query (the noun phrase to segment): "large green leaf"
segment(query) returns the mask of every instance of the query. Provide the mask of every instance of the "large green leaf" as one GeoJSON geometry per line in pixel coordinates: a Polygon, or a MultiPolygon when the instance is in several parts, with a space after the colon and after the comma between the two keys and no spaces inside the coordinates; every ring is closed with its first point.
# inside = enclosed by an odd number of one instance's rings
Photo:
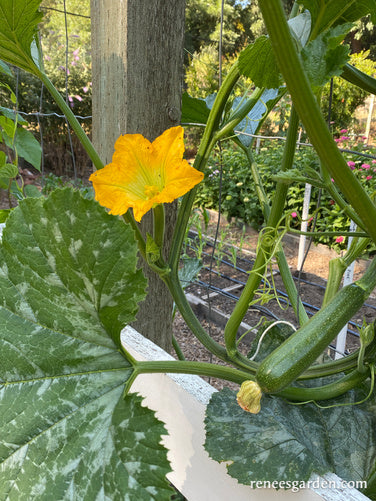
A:
{"type": "Polygon", "coordinates": [[[205,125],[207,121],[210,111],[205,101],[206,100],[191,97],[187,92],[184,92],[182,98],[182,111],[181,122],[184,124],[188,124],[205,125]]]}
{"type": "Polygon", "coordinates": [[[18,113],[16,114],[14,110],[1,106],[0,107],[0,113],[9,119],[10,119],[14,122],[17,117],[17,121],[18,125],[29,125],[27,121],[18,113]]]}
{"type": "Polygon", "coordinates": [[[340,44],[352,26],[351,22],[330,29],[322,33],[316,38],[310,42],[303,49],[301,53],[304,68],[314,90],[319,89],[328,82],[332,77],[341,75],[343,66],[349,61],[349,46],[340,44]]]}
{"type": "MultiPolygon", "coordinates": [[[[263,396],[260,413],[255,415],[243,411],[237,403],[235,393],[227,388],[213,395],[207,409],[206,422],[206,448],[211,457],[218,461],[231,461],[228,470],[229,474],[245,484],[249,484],[253,481],[271,481],[276,480],[307,481],[313,472],[320,474],[330,471],[334,472],[345,480],[353,481],[366,479],[375,463],[376,453],[376,417],[374,413],[375,398],[362,405],[333,406],[324,410],[310,403],[300,406],[290,404],[281,399],[263,396]]],[[[367,389],[346,396],[350,402],[355,402],[364,397],[367,389]]],[[[344,403],[342,398],[336,402],[330,401],[331,404],[344,403]]]]}
{"type": "Polygon", "coordinates": [[[282,80],[274,55],[269,37],[265,36],[261,36],[256,41],[241,52],[239,58],[239,69],[241,74],[252,80],[257,87],[271,89],[276,89],[282,84],[282,80]]]}
{"type": "MultiPolygon", "coordinates": [[[[282,83],[282,78],[276,61],[274,55],[270,39],[266,36],[261,36],[256,41],[241,52],[239,58],[239,69],[241,74],[252,80],[257,87],[269,89],[277,89],[282,83]]],[[[299,52],[306,43],[309,36],[311,25],[311,16],[307,13],[302,13],[288,21],[290,30],[299,52]]]]}
{"type": "Polygon", "coordinates": [[[316,33],[319,33],[331,27],[332,26],[349,22],[354,22],[370,13],[373,24],[376,22],[376,0],[298,0],[298,2],[304,5],[310,12],[312,16],[312,25],[318,24],[315,28],[316,33]]]}
{"type": "Polygon", "coordinates": [[[152,499],[170,499],[170,488],[164,477],[169,470],[166,452],[160,443],[164,428],[151,411],[141,406],[140,398],[133,395],[123,399],[124,384],[132,373],[132,368],[119,349],[120,329],[135,316],[138,301],[144,297],[145,280],[140,270],[136,270],[137,255],[133,232],[121,219],[109,215],[96,202],[82,198],[78,192],[66,188],[52,193],[49,198],[32,198],[24,200],[9,216],[3,234],[0,250],[0,475],[0,500],[39,500],[152,499]]]}
{"type": "Polygon", "coordinates": [[[0,16],[1,20],[0,27],[0,59],[17,66],[27,71],[35,73],[37,68],[32,55],[35,49],[38,24],[42,18],[42,13],[38,10],[42,0],[0,0],[0,16]]]}

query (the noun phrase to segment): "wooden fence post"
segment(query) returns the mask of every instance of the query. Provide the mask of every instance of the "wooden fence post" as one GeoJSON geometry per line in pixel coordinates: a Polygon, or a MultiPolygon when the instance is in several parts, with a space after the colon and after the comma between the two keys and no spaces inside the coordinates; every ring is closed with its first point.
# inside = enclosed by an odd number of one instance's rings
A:
{"type": "MultiPolygon", "coordinates": [[[[141,133],[151,141],[166,129],[180,123],[183,73],[183,49],[185,0],[91,0],[93,88],[93,141],[106,164],[111,160],[115,140],[123,133],[141,133]]],[[[147,337],[167,351],[171,351],[172,323],[171,315],[173,305],[165,286],[153,272],[145,270],[149,283],[147,299],[141,304],[137,321],[134,327],[147,337]]],[[[167,216],[166,235],[167,247],[176,216],[176,204],[168,204],[166,212],[167,216]]],[[[151,218],[149,214],[142,223],[142,230],[150,232],[151,218]]]]}

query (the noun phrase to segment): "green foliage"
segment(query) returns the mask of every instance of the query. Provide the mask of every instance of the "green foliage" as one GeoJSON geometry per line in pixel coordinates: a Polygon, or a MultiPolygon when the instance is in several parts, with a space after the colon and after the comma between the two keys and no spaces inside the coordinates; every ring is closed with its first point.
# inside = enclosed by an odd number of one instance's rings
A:
{"type": "MultiPolygon", "coordinates": [[[[237,2],[234,0],[229,0],[224,3],[223,30],[223,54],[227,57],[232,56],[238,51],[247,43],[256,38],[265,31],[260,11],[257,4],[248,0],[244,2],[237,2]]],[[[186,5],[186,21],[185,48],[188,54],[198,53],[203,47],[209,44],[214,44],[218,47],[219,34],[220,28],[221,6],[221,1],[209,2],[202,0],[187,0],[186,5]]]]}
{"type": "MultiPolygon", "coordinates": [[[[8,192],[9,205],[11,202],[11,194],[17,199],[21,199],[28,196],[40,196],[39,190],[24,186],[22,178],[17,182],[19,175],[19,162],[20,158],[25,160],[38,170],[40,170],[41,164],[41,146],[30,131],[23,127],[28,124],[16,111],[17,101],[16,96],[6,84],[0,84],[0,88],[9,92],[10,96],[10,100],[13,104],[15,109],[10,109],[3,107],[0,108],[0,143],[5,151],[0,151],[0,188],[8,192]]],[[[8,214],[5,210],[1,216],[4,221],[8,214]]]]}
{"type": "Polygon", "coordinates": [[[83,197],[89,199],[94,197],[93,187],[85,185],[82,179],[77,179],[73,181],[57,175],[50,173],[43,179],[43,185],[42,192],[44,195],[48,195],[53,191],[58,188],[68,187],[72,187],[78,189],[83,197]]]}
{"type": "Polygon", "coordinates": [[[182,113],[181,120],[182,124],[190,124],[188,123],[202,124],[202,125],[206,124],[208,116],[210,111],[205,101],[206,100],[191,97],[185,92],[182,97],[182,113]]]}
{"type": "Polygon", "coordinates": [[[257,87],[275,88],[279,87],[282,83],[278,68],[275,60],[271,45],[270,40],[267,36],[262,36],[255,41],[253,45],[249,45],[240,55],[239,60],[239,65],[241,73],[251,79],[257,87]]]}
{"type": "Polygon", "coordinates": [[[218,91],[218,69],[219,65],[218,60],[218,49],[213,45],[209,45],[204,47],[203,47],[201,51],[194,53],[186,70],[185,78],[188,94],[193,97],[203,98],[218,91]]]}

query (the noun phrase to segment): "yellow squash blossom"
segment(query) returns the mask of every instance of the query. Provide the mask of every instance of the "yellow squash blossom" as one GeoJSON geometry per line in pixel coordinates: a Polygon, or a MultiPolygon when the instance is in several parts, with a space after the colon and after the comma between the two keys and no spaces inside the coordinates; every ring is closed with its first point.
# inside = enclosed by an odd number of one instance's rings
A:
{"type": "Polygon", "coordinates": [[[237,401],[241,408],[246,411],[251,413],[256,414],[261,410],[260,402],[262,395],[261,389],[258,384],[254,381],[247,380],[243,382],[239,391],[237,394],[237,401]]]}
{"type": "Polygon", "coordinates": [[[115,151],[111,163],[90,175],[95,191],[95,199],[103,206],[110,209],[110,214],[119,215],[126,213],[129,208],[133,209],[134,218],[139,221],[155,204],[168,203],[185,194],[203,179],[203,174],[192,167],[183,159],[184,147],[182,127],[178,126],[167,130],[152,143],[139,134],[127,134],[119,137],[115,144],[115,151]]]}

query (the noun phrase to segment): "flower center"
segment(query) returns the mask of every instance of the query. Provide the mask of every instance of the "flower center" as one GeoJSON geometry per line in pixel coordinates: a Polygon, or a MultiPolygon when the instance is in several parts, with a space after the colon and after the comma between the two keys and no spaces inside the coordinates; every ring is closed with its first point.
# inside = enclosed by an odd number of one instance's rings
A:
{"type": "Polygon", "coordinates": [[[145,196],[149,199],[153,198],[155,196],[160,193],[160,190],[157,186],[153,185],[146,185],[144,189],[145,196]]]}

